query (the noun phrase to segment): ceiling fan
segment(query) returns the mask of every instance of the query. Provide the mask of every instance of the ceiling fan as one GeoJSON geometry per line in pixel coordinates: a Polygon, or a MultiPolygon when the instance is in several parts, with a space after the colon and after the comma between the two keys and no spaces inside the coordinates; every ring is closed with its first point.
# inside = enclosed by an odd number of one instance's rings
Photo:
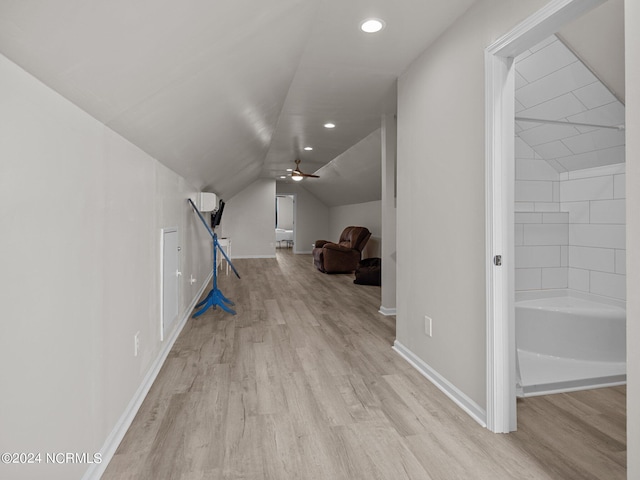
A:
{"type": "Polygon", "coordinates": [[[303,173],[299,168],[300,161],[301,160],[297,159],[295,160],[296,168],[291,172],[291,176],[294,181],[300,181],[304,178],[306,177],[313,178],[319,178],[319,176],[317,175],[303,173]]]}

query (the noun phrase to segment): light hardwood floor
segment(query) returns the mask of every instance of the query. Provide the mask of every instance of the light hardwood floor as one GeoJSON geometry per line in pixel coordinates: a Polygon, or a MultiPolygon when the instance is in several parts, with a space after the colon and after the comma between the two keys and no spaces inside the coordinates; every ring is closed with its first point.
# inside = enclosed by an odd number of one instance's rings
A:
{"type": "Polygon", "coordinates": [[[519,402],[519,431],[503,436],[484,430],[391,349],[395,336],[395,320],[379,314],[380,287],[354,285],[352,275],[322,275],[312,267],[311,256],[279,251],[276,259],[235,260],[243,279],[222,275],[218,284],[225,295],[236,302],[236,317],[217,310],[188,321],[102,479],[168,480],[239,479],[305,480],[492,479],[624,479],[626,474],[625,391],[624,387],[525,399],[519,402]]]}

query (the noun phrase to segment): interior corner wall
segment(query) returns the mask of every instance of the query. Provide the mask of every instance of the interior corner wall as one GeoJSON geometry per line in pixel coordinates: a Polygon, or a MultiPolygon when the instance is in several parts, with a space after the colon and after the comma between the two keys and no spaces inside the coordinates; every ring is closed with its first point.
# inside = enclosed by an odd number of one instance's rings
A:
{"type": "Polygon", "coordinates": [[[229,237],[231,241],[231,258],[275,258],[275,208],[276,182],[272,179],[258,179],[233,197],[227,200],[221,222],[219,236],[229,237]]]}
{"type": "Polygon", "coordinates": [[[546,0],[515,2],[507,0],[479,0],[440,37],[400,77],[398,86],[397,217],[397,341],[482,409],[486,408],[486,364],[485,179],[485,78],[484,49],[494,41],[546,4],[546,0]],[[433,318],[433,337],[425,336],[424,315],[433,318]]]}
{"type": "Polygon", "coordinates": [[[626,0],[624,5],[625,11],[625,34],[626,136],[626,189],[627,207],[626,211],[627,227],[626,234],[627,256],[627,291],[635,293],[627,295],[627,479],[640,478],[640,351],[637,340],[640,336],[640,298],[637,294],[640,290],[640,220],[637,212],[640,201],[640,26],[637,20],[640,16],[640,3],[636,0],[626,0]]]}
{"type": "MultiPolygon", "coordinates": [[[[0,56],[0,248],[2,275],[0,279],[0,384],[0,452],[102,452],[167,343],[160,341],[160,236],[163,227],[178,227],[181,250],[180,317],[185,319],[189,308],[210,273],[211,251],[209,236],[199,224],[186,200],[197,193],[185,180],[93,118],[4,57],[0,56]],[[140,340],[139,356],[134,356],[133,338],[138,331],[140,340]],[[193,286],[188,283],[191,275],[198,280],[193,286]]],[[[33,478],[64,479],[81,478],[88,470],[88,464],[54,464],[44,461],[33,465],[0,465],[0,478],[33,478]]]]}
{"type": "Polygon", "coordinates": [[[312,246],[317,240],[324,239],[329,239],[329,208],[321,201],[302,186],[297,184],[278,182],[276,188],[278,194],[288,194],[295,195],[294,220],[295,224],[294,231],[294,245],[293,250],[295,254],[310,254],[312,251],[312,246]]]}

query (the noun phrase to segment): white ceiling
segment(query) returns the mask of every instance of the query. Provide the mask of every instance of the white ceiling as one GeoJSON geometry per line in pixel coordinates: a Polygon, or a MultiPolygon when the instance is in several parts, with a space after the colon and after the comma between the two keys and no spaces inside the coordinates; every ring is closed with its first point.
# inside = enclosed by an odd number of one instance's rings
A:
{"type": "Polygon", "coordinates": [[[117,132],[193,183],[196,188],[212,191],[227,199],[261,176],[275,178],[301,157],[304,171],[311,172],[335,158],[379,128],[381,114],[395,111],[395,83],[399,73],[472,4],[474,0],[232,0],[186,0],[180,3],[173,0],[1,0],[0,5],[0,52],[117,132]],[[387,23],[384,31],[367,36],[357,27],[367,17],[380,17],[387,23]],[[330,120],[337,125],[332,131],[322,127],[330,120]],[[302,151],[303,146],[313,146],[312,152],[302,151]]]}
{"type": "Polygon", "coordinates": [[[378,129],[321,168],[316,172],[321,178],[304,180],[304,187],[318,198],[326,205],[330,207],[348,204],[355,204],[381,200],[382,171],[381,156],[381,129],[378,129]]]}

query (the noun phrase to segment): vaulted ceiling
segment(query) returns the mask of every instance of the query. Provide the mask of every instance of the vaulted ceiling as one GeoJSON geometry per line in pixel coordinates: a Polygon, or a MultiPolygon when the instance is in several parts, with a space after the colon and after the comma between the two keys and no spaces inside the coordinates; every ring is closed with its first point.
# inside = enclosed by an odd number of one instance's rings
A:
{"type": "Polygon", "coordinates": [[[199,0],[32,0],[1,0],[0,5],[0,52],[81,108],[190,181],[196,188],[212,191],[227,199],[259,177],[277,178],[300,157],[305,171],[315,171],[379,129],[381,113],[395,112],[395,83],[399,73],[472,4],[473,0],[199,0]],[[381,32],[366,35],[358,27],[368,17],[382,18],[387,25],[381,32]],[[337,126],[330,130],[322,126],[329,121],[337,126]]]}
{"type": "MultiPolygon", "coordinates": [[[[279,178],[300,157],[302,170],[311,174],[325,165],[322,180],[306,185],[329,205],[374,200],[363,184],[376,184],[379,173],[379,152],[374,152],[381,114],[395,112],[395,87],[397,76],[475,0],[186,0],[0,0],[0,52],[65,97],[188,180],[198,189],[215,192],[228,199],[258,178],[279,178]],[[368,35],[358,29],[362,21],[371,17],[382,18],[387,26],[380,32],[368,35]],[[329,121],[337,126],[330,130],[322,126],[329,121]]],[[[611,0],[566,27],[558,35],[622,102],[624,103],[623,0],[611,0]]]]}

